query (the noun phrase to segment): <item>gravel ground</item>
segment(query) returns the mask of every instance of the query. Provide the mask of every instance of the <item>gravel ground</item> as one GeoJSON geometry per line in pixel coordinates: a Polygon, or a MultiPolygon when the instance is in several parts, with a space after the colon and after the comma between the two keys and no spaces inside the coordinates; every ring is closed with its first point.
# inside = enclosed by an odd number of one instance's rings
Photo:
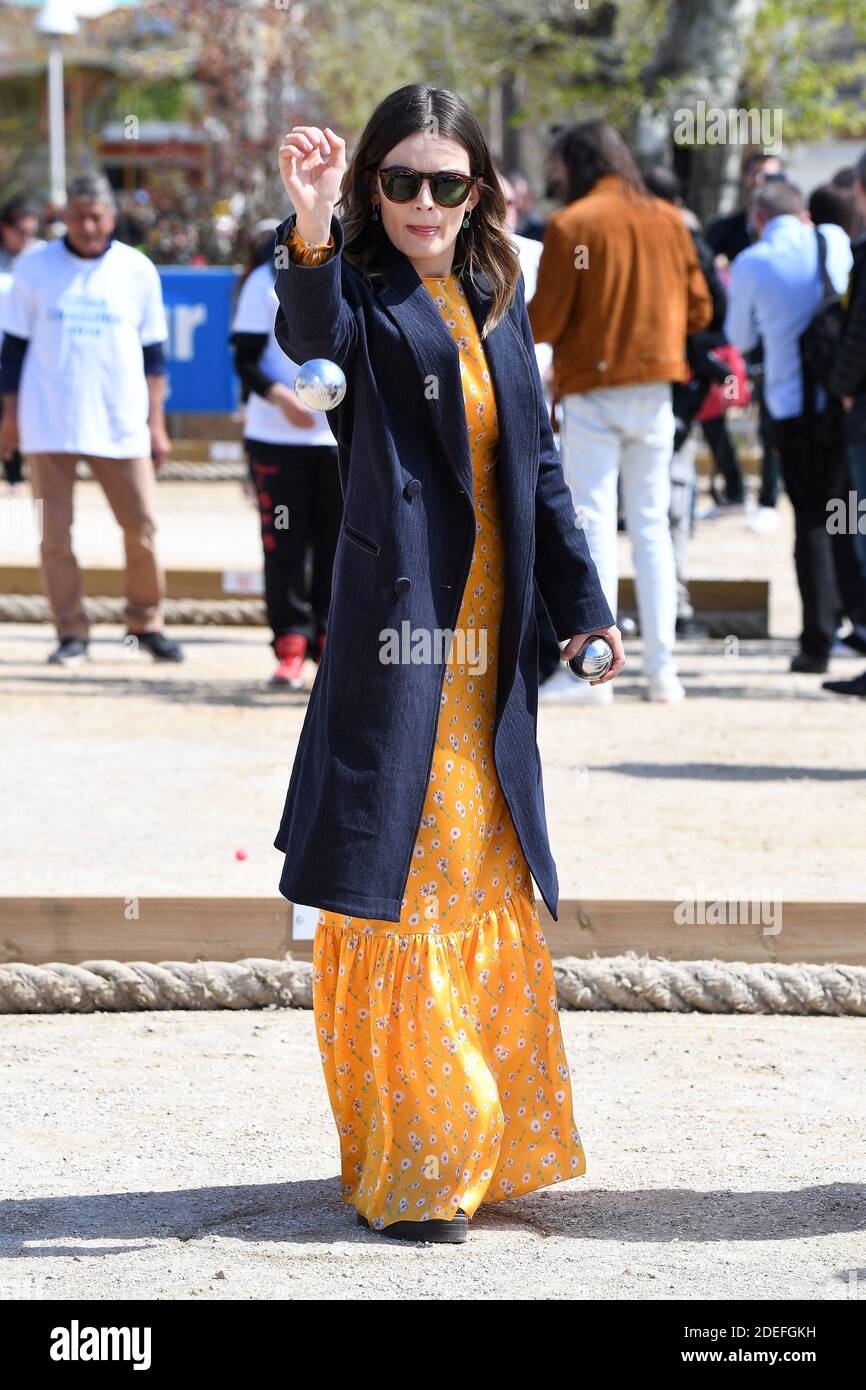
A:
{"type": "MultiPolygon", "coordinates": [[[[6,850],[0,880],[5,894],[276,894],[282,858],[273,846],[308,697],[267,688],[273,658],[257,629],[172,629],[186,646],[188,661],[172,667],[124,657],[120,627],[98,627],[92,661],[72,672],[43,665],[49,644],[44,626],[0,626],[0,688],[4,693],[0,738],[6,850]]],[[[641,698],[638,644],[628,643],[629,666],[617,681],[614,704],[590,709],[565,702],[540,705],[539,725],[548,825],[563,898],[704,896],[697,886],[732,900],[745,891],[764,899],[866,899],[866,836],[862,811],[866,758],[866,703],[822,692],[819,677],[791,676],[786,670],[791,643],[744,642],[736,658],[725,657],[721,642],[681,646],[680,665],[690,697],[679,706],[650,705],[641,698]]],[[[862,669],[863,658],[834,659],[834,671],[851,674],[862,669]]]]}
{"type": "MultiPolygon", "coordinates": [[[[710,895],[733,899],[744,889],[764,898],[866,899],[866,834],[861,807],[866,760],[866,704],[822,692],[819,677],[789,675],[799,610],[793,576],[791,510],[783,496],[778,531],[759,537],[746,529],[742,513],[699,522],[690,550],[693,576],[727,575],[771,579],[773,641],[742,642],[734,654],[717,642],[679,644],[679,662],[690,699],[676,708],[648,704],[641,699],[640,643],[627,643],[628,666],[617,682],[613,706],[588,709],[565,703],[542,704],[538,720],[549,829],[563,897],[675,897],[705,884],[710,895]]],[[[189,657],[179,668],[128,658],[119,624],[94,628],[93,661],[71,673],[44,665],[53,637],[48,625],[0,624],[0,680],[5,718],[0,722],[1,802],[6,798],[8,830],[0,891],[10,894],[276,893],[281,860],[273,845],[308,695],[273,691],[266,684],[273,662],[265,629],[174,628],[189,657]]],[[[238,484],[164,483],[160,488],[161,553],[165,563],[253,569],[260,563],[255,517],[238,484]]],[[[120,539],[96,484],[80,482],[77,495],[76,542],[82,562],[115,563],[120,539]]],[[[834,658],[832,674],[851,676],[863,668],[863,657],[834,658]]],[[[13,535],[9,560],[33,560],[32,545],[13,535]]],[[[620,537],[624,573],[630,569],[627,538],[620,537]]]]}
{"type": "Polygon", "coordinates": [[[0,1297],[19,1299],[527,1298],[840,1300],[854,1296],[866,1264],[866,1211],[863,1176],[863,1024],[852,1019],[562,1013],[578,1125],[587,1155],[587,1174],[509,1202],[480,1206],[465,1246],[405,1246],[357,1228],[352,1209],[339,1202],[337,1137],[328,1104],[309,1010],[200,1014],[180,1013],[0,1018],[4,1138],[0,1151],[0,1297]]]}
{"type": "MultiPolygon", "coordinates": [[[[361,1230],[338,1198],[338,1146],[308,1011],[0,1018],[3,1111],[0,1298],[388,1298],[845,1299],[866,1271],[862,1167],[864,1024],[856,1019],[562,1014],[588,1171],[576,1180],[478,1211],[464,1247],[405,1247],[361,1230]]],[[[820,679],[787,673],[799,613],[792,577],[790,512],[783,500],[779,531],[756,538],[736,515],[698,526],[692,574],[771,578],[773,641],[742,643],[736,656],[714,642],[679,647],[687,702],[670,709],[641,701],[637,643],[610,708],[543,704],[538,719],[549,827],[563,897],[679,897],[694,884],[724,897],[866,899],[866,851],[862,798],[866,764],[866,706],[821,692],[820,679]]],[[[47,626],[0,626],[0,800],[4,813],[3,894],[276,894],[281,860],[273,844],[307,696],[269,691],[270,654],[263,629],[177,629],[189,659],[176,669],[124,656],[120,627],[96,627],[92,662],[72,673],[45,667],[53,636],[47,626]]],[[[234,485],[214,485],[204,506],[200,485],[171,484],[160,490],[164,563],[253,568],[259,562],[254,518],[234,485]]],[[[95,488],[82,486],[77,536],[82,561],[112,564],[118,544],[95,488]]],[[[836,658],[833,673],[854,674],[863,661],[836,658]]],[[[9,560],[33,559],[21,543],[9,560]]]]}

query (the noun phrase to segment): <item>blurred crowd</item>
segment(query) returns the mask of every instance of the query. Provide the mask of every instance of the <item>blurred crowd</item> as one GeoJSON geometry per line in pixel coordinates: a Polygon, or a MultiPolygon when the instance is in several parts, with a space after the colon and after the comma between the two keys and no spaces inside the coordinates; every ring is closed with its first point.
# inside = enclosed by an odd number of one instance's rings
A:
{"type": "MultiPolygon", "coordinates": [[[[776,153],[753,150],[743,159],[741,206],[701,227],[670,167],[640,168],[619,134],[602,120],[560,128],[551,150],[548,186],[560,205],[547,219],[539,218],[530,182],[521,171],[499,172],[507,209],[507,229],[519,254],[539,367],[567,479],[612,611],[618,611],[618,531],[627,531],[633,554],[639,624],[650,696],[672,702],[684,697],[674,658],[675,638],[707,635],[689,592],[688,541],[701,517],[742,509],[746,526],[760,534],[776,527],[781,490],[788,494],[795,516],[795,566],[804,616],[793,672],[824,674],[834,653],[866,650],[866,540],[857,527],[866,479],[866,155],[804,196],[776,153]],[[761,455],[759,483],[752,495],[730,420],[752,417],[761,455]],[[701,508],[696,463],[700,444],[712,455],[711,506],[701,508]],[[837,501],[854,497],[854,521],[833,529],[829,520],[837,501]]],[[[81,176],[61,213],[21,197],[0,208],[0,326],[3,330],[3,461],[8,487],[21,489],[23,474],[17,414],[19,389],[34,385],[43,354],[30,351],[32,335],[42,332],[35,305],[71,264],[106,256],[106,305],[121,321],[134,276],[149,303],[137,384],[118,383],[118,401],[149,401],[150,419],[161,430],[164,324],[153,263],[205,265],[235,260],[244,233],[230,202],[203,210],[199,194],[139,189],[118,194],[99,176],[81,176]]],[[[335,445],[322,412],[309,412],[291,389],[296,370],[274,340],[273,217],[251,230],[229,345],[242,386],[250,494],[261,511],[266,596],[279,682],[299,686],[304,659],[320,657],[327,625],[330,573],[340,509],[335,445]],[[276,495],[299,503],[285,479],[304,451],[311,471],[321,473],[315,504],[294,509],[310,517],[308,532],[279,533],[271,523],[276,495]]],[[[162,630],[162,577],[152,549],[152,498],[143,464],[114,508],[142,529],[136,540],[125,531],[130,568],[145,577],[146,599],[131,602],[141,632],[162,630]]],[[[54,586],[65,587],[66,618],[57,617],[60,661],[86,651],[87,633],[70,549],[71,487],[67,478],[56,520],[54,586]]],[[[614,686],[578,686],[564,669],[551,625],[539,600],[541,698],[565,695],[600,703],[613,699],[614,686]]],[[[80,423],[71,404],[64,431],[23,452],[42,457],[63,451],[80,423]]],[[[78,456],[121,457],[90,420],[78,456]]],[[[865,694],[862,679],[824,684],[842,693],[865,694]]],[[[151,438],[141,452],[156,463],[169,446],[151,438]]],[[[179,660],[179,646],[165,642],[163,656],[179,660]]]]}

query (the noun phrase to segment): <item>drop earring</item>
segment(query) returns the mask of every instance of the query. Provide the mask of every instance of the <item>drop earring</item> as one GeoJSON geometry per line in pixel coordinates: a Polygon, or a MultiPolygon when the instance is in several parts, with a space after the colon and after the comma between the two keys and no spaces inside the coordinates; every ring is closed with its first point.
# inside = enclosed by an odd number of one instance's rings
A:
{"type": "Polygon", "coordinates": [[[464,229],[469,226],[469,213],[467,212],[461,224],[464,229]]]}
{"type": "Polygon", "coordinates": [[[379,215],[378,204],[374,203],[372,206],[372,220],[379,220],[379,215]]]}

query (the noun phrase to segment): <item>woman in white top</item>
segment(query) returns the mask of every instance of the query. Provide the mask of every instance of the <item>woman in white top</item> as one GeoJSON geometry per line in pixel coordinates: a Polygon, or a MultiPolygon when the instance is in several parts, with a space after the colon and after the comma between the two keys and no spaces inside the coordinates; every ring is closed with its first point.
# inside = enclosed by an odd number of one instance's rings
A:
{"type": "Polygon", "coordinates": [[[259,508],[264,561],[266,607],[278,663],[270,683],[298,688],[303,685],[302,668],[308,656],[318,664],[324,646],[334,558],[343,508],[335,441],[324,412],[306,408],[291,387],[299,367],[280,349],[272,332],[278,303],[274,287],[274,218],[259,223],[254,232],[253,268],[243,282],[232,325],[231,337],[237,370],[246,396],[244,441],[259,508]],[[307,556],[310,548],[313,555],[308,577],[307,556]]]}

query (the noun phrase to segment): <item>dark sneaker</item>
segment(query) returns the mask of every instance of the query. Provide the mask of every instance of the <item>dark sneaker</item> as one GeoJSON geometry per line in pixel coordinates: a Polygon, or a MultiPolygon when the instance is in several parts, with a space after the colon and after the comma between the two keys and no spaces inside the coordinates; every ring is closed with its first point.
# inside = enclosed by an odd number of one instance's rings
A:
{"type": "Polygon", "coordinates": [[[53,664],[74,665],[80,664],[88,653],[88,644],[86,640],[75,637],[69,637],[60,640],[59,645],[48,657],[48,662],[53,664]]]}
{"type": "Polygon", "coordinates": [[[357,1223],[371,1230],[376,1234],[397,1239],[438,1243],[464,1243],[468,1238],[469,1218],[463,1210],[458,1208],[454,1218],[450,1220],[436,1218],[425,1221],[401,1221],[395,1222],[378,1230],[372,1227],[363,1215],[357,1212],[357,1223]]]}
{"type": "Polygon", "coordinates": [[[806,652],[801,651],[792,658],[790,668],[792,672],[800,673],[823,674],[828,670],[829,661],[827,657],[822,658],[806,652]]]}
{"type": "Polygon", "coordinates": [[[850,650],[862,655],[866,654],[866,638],[861,631],[854,629],[838,640],[850,650]]]}
{"type": "Polygon", "coordinates": [[[822,688],[832,692],[844,695],[858,696],[866,699],[866,670],[860,676],[847,680],[822,681],[822,688]]]}
{"type": "Polygon", "coordinates": [[[167,638],[163,631],[151,631],[136,633],[127,631],[126,638],[135,638],[139,647],[150,652],[155,660],[180,662],[185,659],[183,651],[178,643],[167,638]]]}

